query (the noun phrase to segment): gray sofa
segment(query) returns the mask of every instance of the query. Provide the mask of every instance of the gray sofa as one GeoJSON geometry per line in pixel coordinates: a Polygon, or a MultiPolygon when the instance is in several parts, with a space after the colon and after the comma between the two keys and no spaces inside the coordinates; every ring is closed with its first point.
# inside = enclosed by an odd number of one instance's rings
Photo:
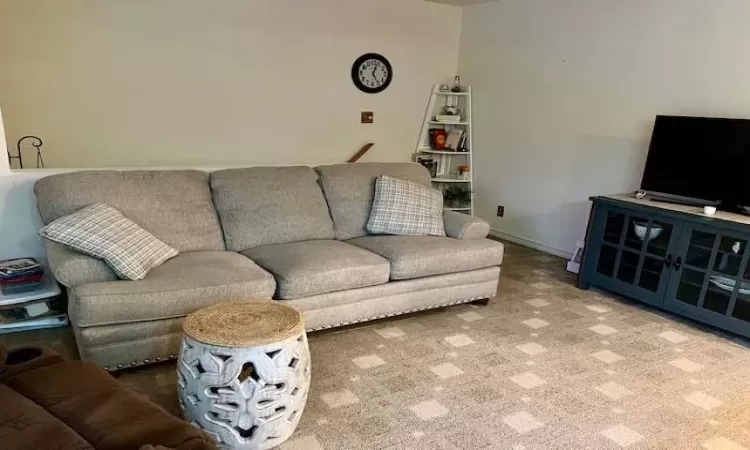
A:
{"type": "Polygon", "coordinates": [[[368,236],[365,227],[373,197],[375,177],[384,174],[429,185],[429,174],[421,165],[406,163],[361,163],[316,167],[264,167],[207,172],[195,171],[84,171],[55,175],[41,179],[34,185],[40,217],[45,224],[91,203],[102,202],[110,204],[163,241],[181,251],[179,255],[156,268],[140,281],[120,281],[105,263],[51,242],[45,242],[50,267],[56,279],[67,288],[70,318],[81,356],[111,370],[174,358],[180,345],[182,319],[190,312],[220,302],[274,297],[304,312],[307,329],[312,331],[432,308],[491,298],[496,294],[503,254],[503,244],[485,238],[490,230],[487,222],[447,210],[444,215],[447,237],[368,236]]]}

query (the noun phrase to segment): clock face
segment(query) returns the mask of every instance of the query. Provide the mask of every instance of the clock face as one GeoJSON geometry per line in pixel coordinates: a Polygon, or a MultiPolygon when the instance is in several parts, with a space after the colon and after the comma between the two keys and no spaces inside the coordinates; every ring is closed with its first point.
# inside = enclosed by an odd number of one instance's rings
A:
{"type": "Polygon", "coordinates": [[[352,68],[352,77],[353,81],[358,88],[364,92],[369,93],[379,93],[386,89],[392,80],[392,68],[388,60],[384,57],[378,54],[371,53],[362,56],[356,60],[352,68]]]}

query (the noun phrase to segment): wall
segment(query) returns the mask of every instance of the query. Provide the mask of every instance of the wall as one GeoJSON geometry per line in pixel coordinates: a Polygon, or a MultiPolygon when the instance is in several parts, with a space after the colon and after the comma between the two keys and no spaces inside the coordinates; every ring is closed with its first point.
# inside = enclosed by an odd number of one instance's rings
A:
{"type": "Polygon", "coordinates": [[[750,26],[750,3],[745,0],[554,0],[503,0],[464,9],[458,72],[473,85],[475,96],[473,108],[477,151],[474,157],[478,215],[490,221],[498,234],[560,254],[568,254],[585,231],[589,209],[588,196],[631,191],[638,186],[656,113],[750,118],[750,26]],[[506,205],[505,218],[495,217],[496,205],[506,205]]]}
{"type": "Polygon", "coordinates": [[[0,2],[0,102],[3,106],[8,141],[14,143],[21,135],[34,134],[43,137],[46,167],[80,167],[326,163],[344,162],[369,140],[377,144],[365,160],[408,161],[416,143],[432,84],[451,79],[456,71],[462,8],[413,0],[151,0],[25,0],[0,2]],[[391,87],[379,95],[368,95],[356,90],[350,78],[350,67],[357,57],[371,50],[388,56],[396,73],[391,87]],[[375,111],[375,125],[359,125],[360,110],[375,111]]]}
{"type": "Polygon", "coordinates": [[[3,119],[2,114],[2,110],[0,110],[0,176],[1,176],[10,172],[9,162],[7,156],[6,158],[7,153],[6,138],[4,130],[3,119]]]}

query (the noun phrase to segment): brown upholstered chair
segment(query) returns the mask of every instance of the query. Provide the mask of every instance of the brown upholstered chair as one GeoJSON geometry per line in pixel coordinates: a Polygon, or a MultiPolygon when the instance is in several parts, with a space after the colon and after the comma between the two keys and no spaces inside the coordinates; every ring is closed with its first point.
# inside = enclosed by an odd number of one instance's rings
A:
{"type": "Polygon", "coordinates": [[[100,449],[104,450],[166,448],[182,450],[205,450],[217,448],[211,437],[192,425],[170,414],[143,396],[127,388],[105,371],[90,362],[68,361],[50,350],[30,347],[8,350],[0,346],[0,440],[3,449],[100,449]]]}

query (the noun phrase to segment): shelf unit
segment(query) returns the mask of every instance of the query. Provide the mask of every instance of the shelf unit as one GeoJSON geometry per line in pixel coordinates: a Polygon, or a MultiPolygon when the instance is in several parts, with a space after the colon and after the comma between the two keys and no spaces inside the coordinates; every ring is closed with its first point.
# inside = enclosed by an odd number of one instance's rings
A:
{"type": "Polygon", "coordinates": [[[468,205],[456,207],[447,204],[444,209],[474,215],[473,170],[473,144],[472,121],[472,92],[470,86],[465,86],[463,92],[440,92],[440,85],[435,85],[432,90],[414,155],[415,160],[431,157],[436,164],[435,172],[432,178],[433,186],[444,192],[450,186],[461,186],[471,191],[471,200],[468,205]],[[430,130],[443,128],[448,132],[456,130],[462,131],[465,137],[465,146],[469,151],[462,152],[451,150],[439,150],[431,148],[430,135],[430,130]],[[443,113],[443,109],[447,106],[457,107],[461,109],[461,120],[457,122],[444,122],[436,120],[436,116],[443,113]],[[470,171],[467,178],[459,178],[457,171],[457,165],[469,165],[470,171]]]}

